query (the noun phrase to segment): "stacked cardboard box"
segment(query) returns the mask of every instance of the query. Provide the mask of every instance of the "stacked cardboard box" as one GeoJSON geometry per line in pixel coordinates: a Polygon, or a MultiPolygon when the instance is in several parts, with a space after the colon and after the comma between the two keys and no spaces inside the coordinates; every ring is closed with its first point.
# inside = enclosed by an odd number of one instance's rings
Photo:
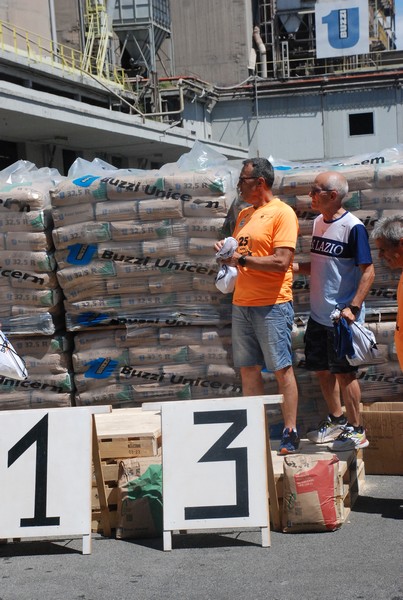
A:
{"type": "MultiPolygon", "coordinates": [[[[363,404],[362,409],[362,420],[367,432],[370,443],[369,447],[364,450],[365,469],[368,474],[376,474],[399,475],[403,475],[403,402],[396,401],[394,402],[376,402],[369,404],[363,404]]],[[[401,378],[403,383],[403,374],[401,378]]]]}
{"type": "MultiPolygon", "coordinates": [[[[128,408],[124,409],[115,409],[111,413],[95,415],[99,451],[101,462],[103,481],[108,508],[108,518],[111,529],[115,530],[118,524],[118,487],[119,464],[122,460],[131,459],[133,468],[133,459],[136,459],[138,476],[142,475],[151,464],[161,464],[161,418],[158,412],[144,411],[140,408],[128,408]]],[[[94,473],[92,491],[92,530],[99,533],[103,533],[103,527],[100,503],[100,493],[99,486],[94,473]]]]}

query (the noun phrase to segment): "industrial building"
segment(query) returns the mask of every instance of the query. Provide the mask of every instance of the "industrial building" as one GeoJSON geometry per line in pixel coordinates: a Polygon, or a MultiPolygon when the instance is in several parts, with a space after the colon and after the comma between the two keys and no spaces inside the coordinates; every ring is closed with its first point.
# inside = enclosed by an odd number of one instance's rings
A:
{"type": "Polygon", "coordinates": [[[347,33],[347,13],[339,1],[287,0],[187,0],[78,0],[66,3],[61,0],[39,0],[34,5],[26,0],[4,1],[0,7],[0,168],[21,157],[42,166],[54,166],[64,173],[78,155],[89,159],[99,157],[119,167],[153,168],[174,161],[200,139],[231,159],[241,159],[249,155],[275,156],[294,161],[330,160],[382,150],[403,143],[402,53],[395,49],[395,0],[356,0],[361,11],[359,30],[367,36],[363,44],[347,51],[345,42],[329,56],[323,50],[323,28],[337,17],[347,33]]]}

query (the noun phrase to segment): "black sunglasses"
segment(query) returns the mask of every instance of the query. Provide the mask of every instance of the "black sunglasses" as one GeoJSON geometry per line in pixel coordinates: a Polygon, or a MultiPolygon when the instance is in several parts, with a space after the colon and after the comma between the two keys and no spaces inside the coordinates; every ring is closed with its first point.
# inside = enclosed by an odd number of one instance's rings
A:
{"type": "Polygon", "coordinates": [[[318,186],[313,186],[310,191],[311,195],[319,194],[323,192],[328,193],[336,190],[332,189],[324,189],[318,186]]]}
{"type": "Polygon", "coordinates": [[[239,183],[243,183],[245,181],[249,179],[259,179],[259,177],[257,176],[251,176],[247,177],[239,177],[238,181],[239,183]]]}

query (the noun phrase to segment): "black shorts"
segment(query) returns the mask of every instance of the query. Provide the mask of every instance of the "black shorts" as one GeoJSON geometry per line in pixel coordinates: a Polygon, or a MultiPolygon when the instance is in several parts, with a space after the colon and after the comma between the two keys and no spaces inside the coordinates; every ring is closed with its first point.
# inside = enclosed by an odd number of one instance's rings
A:
{"type": "Polygon", "coordinates": [[[319,371],[328,370],[333,374],[356,372],[358,368],[349,364],[346,358],[338,359],[334,347],[334,339],[335,335],[333,326],[328,327],[318,323],[311,318],[309,318],[304,338],[305,346],[306,369],[310,371],[319,371]]]}

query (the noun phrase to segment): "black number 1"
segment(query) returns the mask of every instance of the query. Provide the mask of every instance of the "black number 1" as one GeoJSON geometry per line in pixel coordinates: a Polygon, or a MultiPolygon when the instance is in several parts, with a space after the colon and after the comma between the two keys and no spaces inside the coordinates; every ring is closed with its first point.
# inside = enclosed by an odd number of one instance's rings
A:
{"type": "Polygon", "coordinates": [[[8,468],[35,442],[37,446],[36,459],[35,482],[35,491],[34,514],[34,518],[21,518],[20,523],[20,527],[41,526],[54,526],[60,524],[60,517],[46,517],[47,492],[48,444],[48,413],[10,449],[8,453],[8,468]]]}
{"type": "Polygon", "coordinates": [[[228,423],[233,423],[210,449],[200,458],[199,462],[210,462],[235,461],[236,487],[236,505],[185,507],[185,519],[208,519],[217,518],[248,517],[249,513],[247,447],[228,448],[228,446],[247,425],[247,411],[243,409],[237,410],[230,410],[198,412],[194,413],[194,424],[228,423]]]}

